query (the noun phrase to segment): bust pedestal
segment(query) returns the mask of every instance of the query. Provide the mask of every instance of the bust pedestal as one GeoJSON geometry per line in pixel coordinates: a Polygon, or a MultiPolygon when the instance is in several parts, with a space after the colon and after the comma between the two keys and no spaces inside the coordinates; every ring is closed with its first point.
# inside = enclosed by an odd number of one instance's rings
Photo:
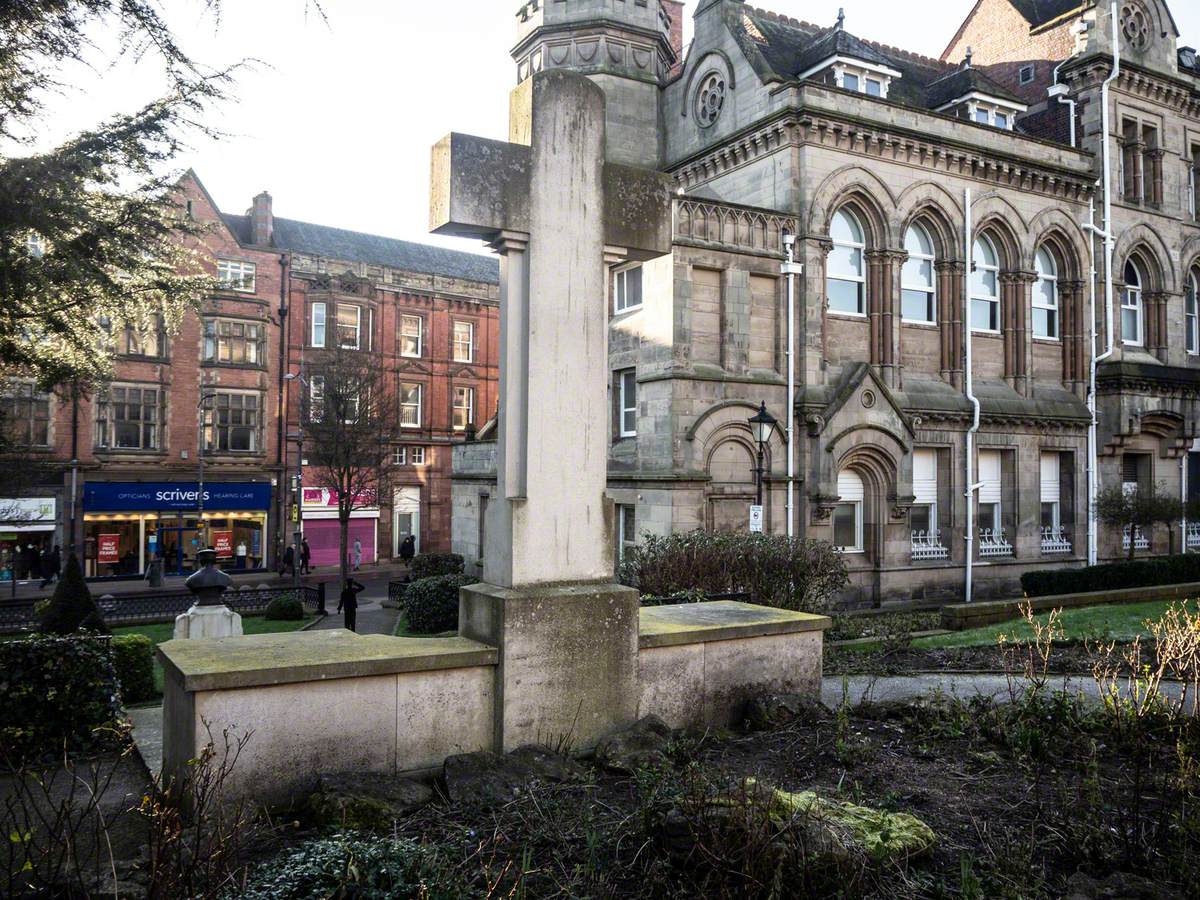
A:
{"type": "Polygon", "coordinates": [[[203,567],[187,579],[186,585],[196,596],[196,603],[185,613],[176,618],[174,633],[174,639],[220,638],[243,635],[241,616],[223,603],[220,597],[232,583],[230,576],[216,567],[216,551],[210,548],[199,552],[196,556],[203,567]]]}

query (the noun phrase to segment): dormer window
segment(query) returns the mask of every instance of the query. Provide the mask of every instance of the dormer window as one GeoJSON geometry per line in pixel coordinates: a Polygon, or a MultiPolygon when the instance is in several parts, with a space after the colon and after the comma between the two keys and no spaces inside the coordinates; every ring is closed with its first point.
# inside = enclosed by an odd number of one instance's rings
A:
{"type": "Polygon", "coordinates": [[[943,105],[937,111],[965,118],[974,123],[1008,131],[1013,130],[1016,116],[1025,111],[1029,107],[979,92],[973,92],[943,105]]]}
{"type": "Polygon", "coordinates": [[[846,90],[886,100],[892,80],[901,76],[900,72],[887,67],[846,57],[836,57],[824,62],[801,76],[801,80],[832,66],[834,81],[838,86],[846,90]]]}

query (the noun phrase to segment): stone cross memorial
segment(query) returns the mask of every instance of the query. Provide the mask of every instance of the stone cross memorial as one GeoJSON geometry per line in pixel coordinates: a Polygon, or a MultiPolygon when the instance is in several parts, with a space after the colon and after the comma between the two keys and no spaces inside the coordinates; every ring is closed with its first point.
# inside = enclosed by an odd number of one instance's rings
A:
{"type": "Polygon", "coordinates": [[[648,259],[671,252],[671,199],[669,178],[658,172],[605,163],[605,95],[585,76],[558,70],[528,78],[513,94],[509,143],[452,134],[435,146],[432,165],[431,228],[435,233],[482,238],[501,255],[501,373],[498,438],[498,502],[491,503],[485,528],[484,583],[462,591],[459,633],[498,648],[500,659],[494,722],[498,746],[504,749],[566,733],[583,745],[637,716],[638,597],[634,590],[613,584],[613,506],[605,497],[608,453],[607,270],[614,261],[648,259]]]}

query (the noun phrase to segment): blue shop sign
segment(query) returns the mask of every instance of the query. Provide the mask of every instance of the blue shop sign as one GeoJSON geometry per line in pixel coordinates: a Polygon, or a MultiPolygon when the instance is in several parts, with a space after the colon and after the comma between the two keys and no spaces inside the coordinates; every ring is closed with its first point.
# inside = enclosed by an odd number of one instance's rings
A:
{"type": "MultiPolygon", "coordinates": [[[[84,486],[83,505],[86,512],[119,512],[194,511],[199,509],[199,486],[197,482],[135,483],[105,482],[87,482],[84,486]]],[[[267,483],[206,483],[204,487],[204,506],[206,511],[219,512],[262,511],[271,509],[271,485],[267,483]]]]}

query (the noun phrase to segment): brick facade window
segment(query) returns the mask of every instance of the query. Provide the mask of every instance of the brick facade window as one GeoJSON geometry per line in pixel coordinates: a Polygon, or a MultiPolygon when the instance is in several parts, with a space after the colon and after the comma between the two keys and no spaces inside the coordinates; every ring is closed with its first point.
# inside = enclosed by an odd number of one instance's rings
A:
{"type": "Polygon", "coordinates": [[[322,348],[326,346],[327,305],[323,302],[315,302],[310,305],[310,346],[322,348]]]}
{"type": "Polygon", "coordinates": [[[217,279],[220,287],[225,290],[230,290],[247,293],[254,293],[256,289],[256,263],[224,259],[217,259],[217,279]]]}
{"type": "Polygon", "coordinates": [[[160,450],[160,409],[161,395],[159,389],[132,385],[113,385],[97,402],[96,448],[111,449],[160,450]]]}
{"type": "Polygon", "coordinates": [[[420,358],[423,354],[424,320],[420,315],[401,315],[400,320],[400,354],[405,357],[420,358]]]}
{"type": "Polygon", "coordinates": [[[422,424],[422,385],[418,383],[400,383],[400,422],[402,428],[420,428],[422,424]]]}
{"type": "Polygon", "coordinates": [[[470,363],[474,361],[474,326],[471,322],[455,321],[453,325],[453,361],[457,362],[470,363]]]}
{"type": "Polygon", "coordinates": [[[0,397],[0,423],[4,430],[6,439],[18,447],[49,447],[50,395],[37,391],[33,383],[17,382],[7,385],[0,397]]]}
{"type": "Polygon", "coordinates": [[[465,431],[474,422],[474,389],[470,387],[454,387],[454,400],[452,412],[452,426],[454,431],[465,431]]]}
{"type": "Polygon", "coordinates": [[[117,351],[120,355],[150,358],[162,358],[166,356],[167,339],[165,329],[162,321],[159,317],[153,325],[144,331],[132,325],[126,325],[118,339],[117,351]]]}
{"type": "Polygon", "coordinates": [[[258,393],[218,392],[213,397],[211,409],[206,415],[205,444],[208,452],[253,453],[261,450],[261,397],[258,393]]]}
{"type": "Polygon", "coordinates": [[[362,310],[360,306],[338,303],[337,308],[337,332],[338,346],[342,349],[357,350],[363,348],[362,331],[362,310]]]}
{"type": "Polygon", "coordinates": [[[235,320],[210,320],[205,322],[204,362],[214,363],[257,366],[263,364],[263,350],[265,343],[265,335],[263,326],[259,324],[235,320]]]}

